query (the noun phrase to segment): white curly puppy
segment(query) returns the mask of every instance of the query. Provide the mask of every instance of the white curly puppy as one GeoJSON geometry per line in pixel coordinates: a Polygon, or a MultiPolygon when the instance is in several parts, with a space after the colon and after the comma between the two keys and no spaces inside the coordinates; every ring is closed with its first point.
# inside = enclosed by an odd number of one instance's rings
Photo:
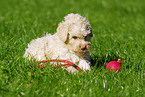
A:
{"type": "MultiPolygon", "coordinates": [[[[28,47],[25,52],[24,57],[28,58],[29,60],[34,58],[35,59],[38,61],[49,59],[63,59],[68,60],[72,62],[78,66],[85,71],[86,70],[90,70],[90,56],[87,54],[90,49],[91,45],[91,44],[90,40],[92,36],[91,27],[89,21],[85,20],[87,19],[83,17],[78,14],[75,14],[71,13],[64,17],[64,21],[60,22],[58,26],[57,31],[54,35],[48,34],[45,36],[31,41],[28,45],[28,47]]],[[[69,72],[71,72],[78,71],[73,67],[71,66],[66,68],[69,72]]]]}

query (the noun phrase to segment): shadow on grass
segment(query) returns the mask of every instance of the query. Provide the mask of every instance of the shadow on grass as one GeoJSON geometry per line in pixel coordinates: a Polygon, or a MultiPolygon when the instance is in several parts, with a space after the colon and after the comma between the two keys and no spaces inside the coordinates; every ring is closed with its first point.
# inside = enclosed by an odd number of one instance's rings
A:
{"type": "Polygon", "coordinates": [[[93,55],[91,58],[91,66],[95,68],[101,67],[104,66],[104,68],[107,64],[108,63],[111,61],[117,61],[119,57],[120,56],[112,52],[111,52],[106,55],[96,56],[98,55],[93,55]]]}

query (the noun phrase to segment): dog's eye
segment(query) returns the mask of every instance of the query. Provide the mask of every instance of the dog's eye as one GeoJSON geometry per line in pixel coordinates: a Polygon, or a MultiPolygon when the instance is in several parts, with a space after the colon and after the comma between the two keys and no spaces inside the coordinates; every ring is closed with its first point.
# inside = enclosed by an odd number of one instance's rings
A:
{"type": "Polygon", "coordinates": [[[91,37],[88,35],[84,37],[85,42],[86,41],[90,41],[91,37]]]}
{"type": "Polygon", "coordinates": [[[85,39],[86,42],[88,40],[88,36],[85,36],[84,40],[85,39]]]}
{"type": "Polygon", "coordinates": [[[76,36],[71,37],[74,39],[75,39],[79,38],[76,36]]]}

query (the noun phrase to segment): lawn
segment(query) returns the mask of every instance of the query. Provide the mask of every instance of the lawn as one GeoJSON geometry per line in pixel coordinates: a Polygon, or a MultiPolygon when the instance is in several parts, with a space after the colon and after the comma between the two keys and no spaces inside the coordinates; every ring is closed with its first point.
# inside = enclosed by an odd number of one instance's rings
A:
{"type": "Polygon", "coordinates": [[[35,97],[50,97],[61,96],[70,97],[74,96],[81,97],[115,97],[119,96],[124,97],[126,96],[131,97],[141,97],[145,96],[144,92],[145,92],[145,40],[145,0],[0,0],[0,97],[16,97],[20,96],[31,97],[37,96],[35,97]],[[44,36],[47,32],[52,34],[56,32],[57,24],[62,21],[64,16],[70,13],[78,13],[83,16],[87,18],[92,26],[93,38],[91,39],[92,45],[90,53],[89,53],[92,58],[93,67],[91,71],[83,72],[76,74],[71,74],[61,68],[57,68],[41,69],[36,66],[36,62],[29,61],[24,59],[23,56],[28,43],[33,39],[44,36]],[[113,60],[117,60],[118,58],[122,58],[122,67],[120,72],[116,73],[109,73],[105,68],[108,62],[113,60]]]}

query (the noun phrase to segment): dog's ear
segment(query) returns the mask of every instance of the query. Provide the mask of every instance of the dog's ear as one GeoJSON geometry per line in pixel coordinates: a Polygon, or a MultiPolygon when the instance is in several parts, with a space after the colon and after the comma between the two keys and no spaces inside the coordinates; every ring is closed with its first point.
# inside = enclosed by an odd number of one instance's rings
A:
{"type": "Polygon", "coordinates": [[[68,43],[69,39],[69,25],[61,23],[59,25],[58,24],[57,33],[59,37],[64,43],[68,43]]]}

